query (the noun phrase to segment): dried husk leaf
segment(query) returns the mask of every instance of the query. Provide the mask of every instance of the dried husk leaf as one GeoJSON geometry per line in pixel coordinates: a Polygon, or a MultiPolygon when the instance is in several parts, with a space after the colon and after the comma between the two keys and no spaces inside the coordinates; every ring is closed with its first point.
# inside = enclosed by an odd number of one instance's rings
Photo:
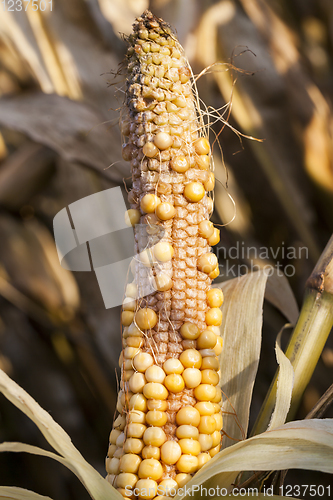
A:
{"type": "MultiPolygon", "coordinates": [[[[63,464],[68,466],[80,480],[94,500],[121,500],[121,495],[86,461],[72,443],[68,435],[36,401],[0,369],[0,392],[19,409],[29,417],[37,426],[49,443],[61,456],[58,460],[64,459],[63,464]]],[[[39,453],[43,452],[40,448],[39,453]]],[[[45,455],[49,452],[45,452],[45,455]]]]}
{"type": "Polygon", "coordinates": [[[5,486],[0,486],[0,498],[6,500],[52,500],[50,497],[39,494],[30,490],[25,489],[17,487],[5,486]]]}
{"type": "MultiPolygon", "coordinates": [[[[186,486],[189,493],[192,486],[208,482],[210,487],[217,485],[221,488],[231,488],[232,483],[239,471],[250,471],[283,470],[292,468],[322,471],[328,473],[333,473],[333,419],[296,421],[288,423],[275,430],[270,431],[240,442],[221,451],[202,468],[186,486]]],[[[180,500],[184,495],[176,495],[175,500],[180,500]]],[[[195,494],[190,498],[196,498],[195,494]]]]}

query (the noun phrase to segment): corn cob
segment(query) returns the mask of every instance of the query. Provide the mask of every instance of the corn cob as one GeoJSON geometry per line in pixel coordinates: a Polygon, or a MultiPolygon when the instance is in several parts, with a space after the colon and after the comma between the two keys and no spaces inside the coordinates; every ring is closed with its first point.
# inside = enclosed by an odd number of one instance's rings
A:
{"type": "Polygon", "coordinates": [[[219,232],[209,220],[212,209],[212,199],[206,194],[214,188],[214,175],[210,169],[211,162],[210,147],[200,115],[198,100],[193,92],[192,73],[181,47],[167,24],[147,11],[134,24],[133,34],[128,37],[127,68],[125,103],[120,122],[121,132],[124,137],[123,158],[131,163],[133,185],[129,195],[130,208],[125,217],[128,224],[134,226],[136,256],[132,270],[135,280],[127,286],[121,318],[123,329],[123,350],[120,358],[121,380],[117,406],[118,417],[114,421],[106,463],[107,478],[126,498],[160,498],[182,486],[220,449],[222,422],[218,356],[223,348],[219,328],[222,318],[220,307],[224,298],[220,290],[210,288],[212,279],[218,276],[218,262],[210,247],[219,242],[219,232]],[[163,229],[163,237],[154,245],[158,228],[163,229]],[[154,292],[146,294],[152,283],[154,292]]]}

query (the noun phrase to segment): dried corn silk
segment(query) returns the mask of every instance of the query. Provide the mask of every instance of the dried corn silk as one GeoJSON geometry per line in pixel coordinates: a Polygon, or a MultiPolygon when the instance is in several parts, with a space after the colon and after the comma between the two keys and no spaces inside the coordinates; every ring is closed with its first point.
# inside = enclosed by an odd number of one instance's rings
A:
{"type": "Polygon", "coordinates": [[[211,171],[210,147],[197,105],[198,100],[193,89],[192,73],[182,48],[167,24],[147,11],[135,22],[133,33],[128,39],[126,87],[125,100],[120,125],[124,139],[123,158],[131,164],[133,186],[129,194],[130,209],[125,216],[128,224],[134,226],[136,248],[132,269],[134,281],[127,285],[121,320],[123,328],[123,350],[120,358],[121,382],[117,405],[118,415],[114,421],[106,463],[107,479],[126,497],[131,497],[131,491],[140,498],[154,498],[159,495],[173,493],[191,479],[192,475],[220,450],[222,422],[218,356],[222,348],[219,326],[222,320],[220,308],[223,300],[222,291],[211,288],[212,279],[218,276],[218,262],[210,247],[219,241],[219,232],[209,220],[213,204],[207,193],[214,188],[214,175],[211,171]]]}

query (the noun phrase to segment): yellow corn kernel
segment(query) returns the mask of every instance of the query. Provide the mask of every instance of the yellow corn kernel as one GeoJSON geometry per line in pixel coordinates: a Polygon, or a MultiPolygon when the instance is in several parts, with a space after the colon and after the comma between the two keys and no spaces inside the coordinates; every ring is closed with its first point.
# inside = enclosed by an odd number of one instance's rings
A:
{"type": "Polygon", "coordinates": [[[138,423],[145,424],[145,419],[146,415],[145,412],[137,410],[130,410],[128,414],[128,422],[131,423],[138,423]]]}
{"type": "Polygon", "coordinates": [[[216,255],[210,252],[211,253],[202,254],[198,259],[197,264],[198,270],[207,274],[209,274],[215,269],[218,264],[218,261],[216,255]]]}
{"type": "Polygon", "coordinates": [[[126,488],[126,486],[129,488],[133,488],[136,484],[138,480],[138,476],[136,474],[128,473],[120,473],[116,478],[116,486],[119,488],[126,488]]]}
{"type": "Polygon", "coordinates": [[[120,459],[123,455],[124,454],[123,445],[121,447],[117,447],[117,449],[114,454],[114,458],[116,458],[120,459]]]}
{"type": "Polygon", "coordinates": [[[110,484],[114,486],[115,484],[115,482],[116,476],[112,474],[108,474],[106,479],[110,484]]]}
{"type": "Polygon", "coordinates": [[[126,340],[126,345],[129,347],[134,347],[138,348],[142,346],[143,342],[143,340],[142,336],[140,337],[128,337],[126,340]]]}
{"type": "Polygon", "coordinates": [[[151,142],[147,142],[143,147],[142,152],[143,150],[143,153],[146,157],[151,158],[155,157],[158,153],[159,151],[155,144],[151,142]]]}
{"type": "Polygon", "coordinates": [[[108,461],[107,462],[107,467],[106,469],[107,473],[117,475],[119,472],[119,467],[120,459],[117,458],[113,458],[108,461]]]}
{"type": "Polygon", "coordinates": [[[202,361],[201,370],[207,369],[211,369],[217,371],[220,369],[219,361],[218,358],[211,356],[207,356],[209,357],[204,357],[202,361]]]}
{"type": "Polygon", "coordinates": [[[135,500],[135,498],[134,494],[133,494],[131,489],[117,488],[117,490],[122,496],[128,500],[135,500]]]}
{"type": "Polygon", "coordinates": [[[202,137],[197,140],[196,140],[194,144],[195,152],[199,155],[207,155],[210,151],[210,147],[208,139],[204,137],[202,137]]]}
{"type": "Polygon", "coordinates": [[[161,411],[157,410],[148,411],[146,415],[146,420],[147,424],[154,426],[164,426],[167,422],[168,418],[166,412],[161,411]]]}
{"type": "Polygon", "coordinates": [[[182,453],[181,447],[179,445],[176,441],[169,440],[164,443],[161,447],[161,458],[164,463],[168,465],[172,465],[176,463],[179,459],[182,453]]]}
{"type": "Polygon", "coordinates": [[[163,469],[161,464],[158,460],[154,459],[144,459],[140,464],[138,474],[141,479],[149,478],[158,481],[156,480],[160,479],[163,474],[163,469]]]}
{"type": "Polygon", "coordinates": [[[125,436],[124,432],[120,432],[122,433],[118,436],[116,443],[117,447],[122,448],[125,440],[125,436]]]}
{"type": "Polygon", "coordinates": [[[132,410],[136,410],[144,412],[148,411],[147,410],[147,401],[144,395],[142,394],[133,394],[129,400],[129,408],[132,410]]]}
{"type": "Polygon", "coordinates": [[[212,458],[209,453],[202,453],[198,455],[198,467],[199,469],[204,465],[212,458]]]}
{"type": "Polygon", "coordinates": [[[217,288],[212,288],[207,292],[206,296],[209,307],[213,308],[217,307],[221,307],[223,303],[223,293],[221,289],[217,288]]]}
{"type": "Polygon", "coordinates": [[[213,349],[215,346],[217,342],[217,338],[215,334],[209,330],[206,330],[202,332],[197,341],[197,348],[200,349],[213,349]]]}
{"type": "Polygon", "coordinates": [[[161,447],[163,444],[167,439],[164,430],[159,427],[150,427],[145,430],[143,437],[144,443],[147,445],[161,447]]]}
{"type": "Polygon", "coordinates": [[[222,322],[222,311],[218,308],[212,308],[208,310],[205,317],[206,321],[206,324],[209,325],[220,326],[222,322]]]}
{"type": "Polygon", "coordinates": [[[138,423],[129,423],[126,430],[126,436],[140,439],[142,438],[144,433],[146,429],[146,426],[142,424],[138,423]]]}
{"type": "Polygon", "coordinates": [[[160,460],[161,453],[160,451],[160,447],[148,445],[142,449],[142,457],[145,459],[152,459],[160,460]]]}
{"type": "Polygon", "coordinates": [[[118,415],[118,416],[114,422],[113,427],[115,429],[117,429],[121,431],[123,430],[126,424],[126,419],[124,415],[118,415]]]}
{"type": "Polygon", "coordinates": [[[192,478],[191,474],[184,473],[180,473],[176,475],[175,479],[179,487],[181,488],[187,484],[192,478]]]}
{"type": "Polygon", "coordinates": [[[171,160],[170,165],[172,169],[178,173],[182,173],[186,172],[189,168],[190,165],[186,156],[180,155],[181,156],[176,156],[171,160]]]}
{"type": "Polygon", "coordinates": [[[186,368],[183,373],[182,376],[184,380],[185,384],[188,389],[192,389],[196,387],[200,384],[202,379],[201,372],[199,369],[195,368],[186,368]]]}
{"type": "Polygon", "coordinates": [[[178,488],[178,485],[176,481],[172,479],[165,479],[159,483],[159,486],[158,491],[163,492],[163,496],[159,497],[155,497],[157,498],[154,500],[168,500],[170,496],[175,496],[178,488]]]}
{"type": "Polygon", "coordinates": [[[157,216],[159,219],[164,221],[172,219],[175,215],[176,211],[174,207],[171,203],[165,202],[159,204],[156,208],[155,212],[157,216]]]}
{"type": "Polygon", "coordinates": [[[190,202],[198,202],[203,198],[205,194],[205,190],[203,185],[199,182],[194,181],[187,184],[186,185],[184,189],[184,195],[186,199],[190,202]]]}
{"type": "Polygon", "coordinates": [[[117,448],[115,444],[110,444],[108,450],[108,457],[112,458],[116,449],[117,448]]]}
{"type": "Polygon", "coordinates": [[[132,322],[134,318],[134,312],[132,311],[123,311],[121,314],[121,324],[126,327],[127,326],[129,326],[132,322]]]}
{"type": "Polygon", "coordinates": [[[166,291],[171,289],[173,285],[173,281],[172,281],[171,277],[164,273],[157,273],[154,279],[153,285],[156,290],[159,291],[166,291]]]}
{"type": "Polygon", "coordinates": [[[199,435],[199,431],[198,431],[197,427],[196,427],[192,425],[180,425],[179,427],[178,425],[176,432],[176,436],[180,439],[198,439],[199,435]]]}
{"type": "Polygon", "coordinates": [[[149,411],[158,410],[163,412],[167,410],[168,406],[168,405],[167,401],[163,400],[147,400],[147,407],[149,411]]]}
{"type": "Polygon", "coordinates": [[[212,235],[208,238],[208,242],[210,246],[213,246],[220,242],[220,231],[216,228],[214,228],[214,231],[212,235]]]}
{"type": "Polygon", "coordinates": [[[198,428],[200,434],[212,434],[216,429],[216,422],[213,416],[201,416],[200,418],[200,422],[198,428]]]}
{"type": "Polygon", "coordinates": [[[209,172],[208,178],[204,183],[204,187],[206,191],[211,191],[214,189],[215,185],[215,177],[213,172],[209,172]]]}
{"type": "Polygon", "coordinates": [[[199,465],[198,459],[196,456],[192,455],[183,454],[177,462],[176,467],[181,472],[193,474],[198,468],[198,463],[199,465]]]}
{"type": "Polygon", "coordinates": [[[148,382],[152,382],[163,383],[166,375],[165,374],[164,370],[160,367],[156,365],[151,365],[145,372],[145,377],[147,381],[148,382]]]}
{"type": "Polygon", "coordinates": [[[179,359],[182,364],[185,368],[200,368],[202,364],[202,357],[200,353],[197,350],[193,349],[188,349],[184,351],[180,355],[179,359]]]}
{"type": "Polygon", "coordinates": [[[153,247],[154,253],[155,258],[159,261],[162,262],[167,262],[171,260],[174,254],[174,250],[172,246],[167,242],[160,241],[153,247]]]}
{"type": "Polygon", "coordinates": [[[218,266],[208,275],[211,280],[213,280],[218,277],[220,273],[219,270],[219,266],[218,266]]]}
{"type": "Polygon", "coordinates": [[[166,374],[180,374],[184,371],[184,367],[180,360],[175,358],[170,358],[164,362],[163,367],[164,370],[166,374]]]}
{"type": "Polygon", "coordinates": [[[135,316],[135,320],[138,326],[141,330],[144,330],[154,328],[154,327],[157,323],[158,319],[156,314],[154,310],[146,307],[138,310],[135,316]]]}
{"type": "Polygon", "coordinates": [[[195,398],[199,401],[213,401],[213,400],[216,395],[216,391],[217,391],[216,387],[208,384],[200,384],[199,386],[194,389],[194,394],[195,398]]]}
{"type": "Polygon", "coordinates": [[[128,297],[135,299],[137,298],[137,294],[138,290],[137,289],[137,285],[134,283],[130,283],[126,285],[126,290],[125,294],[127,298],[128,297]]]}
{"type": "Polygon", "coordinates": [[[214,398],[211,399],[211,402],[214,403],[219,403],[222,399],[222,395],[221,388],[218,386],[214,386],[216,390],[216,394],[214,398]]]}
{"type": "Polygon", "coordinates": [[[173,137],[169,134],[165,132],[160,132],[155,135],[153,140],[156,147],[161,150],[165,150],[169,148],[172,145],[173,141],[173,137]]]}
{"type": "Polygon", "coordinates": [[[202,433],[203,434],[199,434],[198,440],[200,444],[202,453],[203,452],[208,451],[213,447],[213,440],[211,435],[202,433]]]}
{"type": "Polygon", "coordinates": [[[126,225],[130,227],[139,224],[141,215],[139,210],[135,209],[130,209],[125,212],[125,221],[126,225]]]}
{"type": "Polygon", "coordinates": [[[140,349],[135,347],[126,347],[123,352],[124,358],[129,359],[131,359],[135,357],[140,351],[140,349]]]}
{"type": "Polygon", "coordinates": [[[125,440],[124,447],[124,452],[130,454],[128,453],[139,455],[141,452],[144,446],[144,444],[142,440],[137,438],[128,438],[125,440]]]}
{"type": "Polygon", "coordinates": [[[185,322],[182,326],[180,330],[180,333],[184,339],[191,340],[195,340],[199,337],[200,333],[200,331],[197,325],[193,323],[187,322],[185,322]]]}
{"type": "Polygon", "coordinates": [[[146,213],[154,213],[157,207],[160,203],[160,200],[155,194],[149,193],[145,195],[144,195],[142,199],[141,198],[140,206],[141,210],[146,213]]]}
{"type": "Polygon", "coordinates": [[[210,157],[207,155],[198,155],[196,158],[196,163],[199,168],[203,170],[208,170],[210,165],[210,157]]]}
{"type": "Polygon", "coordinates": [[[217,446],[209,450],[209,453],[211,457],[214,457],[220,450],[220,445],[217,445],[217,446]]]}
{"type": "Polygon", "coordinates": [[[146,379],[143,373],[137,372],[131,376],[131,377],[129,381],[129,388],[131,392],[136,393],[142,393],[144,387],[146,383],[146,379]]]}
{"type": "Polygon", "coordinates": [[[221,434],[219,430],[216,430],[215,432],[211,434],[212,442],[212,447],[217,447],[215,446],[220,445],[221,441],[221,434]]]}
{"type": "Polygon", "coordinates": [[[219,383],[219,377],[218,373],[214,370],[205,369],[207,370],[201,370],[202,379],[202,383],[205,384],[211,384],[215,386],[216,385],[219,383]]]}
{"type": "Polygon", "coordinates": [[[218,413],[213,414],[213,418],[215,419],[216,426],[216,430],[219,431],[221,431],[223,426],[223,420],[222,415],[220,412],[218,413]]]}
{"type": "Polygon", "coordinates": [[[221,354],[223,347],[223,339],[221,337],[217,337],[217,342],[215,347],[213,348],[216,355],[219,356],[221,354]]]}
{"type": "Polygon", "coordinates": [[[110,434],[109,440],[110,444],[116,444],[117,438],[121,435],[121,431],[117,429],[112,429],[111,433],[110,434]]]}
{"type": "Polygon", "coordinates": [[[151,479],[139,479],[136,484],[136,488],[138,492],[138,497],[143,500],[148,500],[153,499],[156,495],[158,486],[156,481],[151,479]]]}
{"type": "Polygon", "coordinates": [[[128,336],[134,337],[137,336],[142,337],[143,335],[141,331],[142,330],[139,330],[135,324],[136,323],[132,323],[127,327],[128,329],[128,336]]]}
{"type": "Polygon", "coordinates": [[[160,399],[164,400],[167,399],[168,395],[168,391],[164,385],[159,383],[152,382],[148,382],[143,389],[143,393],[146,398],[149,399],[160,399]]]}
{"type": "Polygon", "coordinates": [[[177,374],[171,374],[166,376],[164,383],[166,387],[169,391],[173,393],[177,393],[181,392],[184,388],[185,384],[184,380],[181,375],[177,374]]]}
{"type": "Polygon", "coordinates": [[[201,451],[201,447],[199,441],[194,439],[180,439],[178,443],[181,448],[183,454],[193,455],[198,456],[201,451]]]}
{"type": "Polygon", "coordinates": [[[152,249],[146,249],[139,253],[139,260],[144,266],[149,267],[153,267],[156,263],[156,261],[154,257],[152,249]]]}
{"type": "Polygon", "coordinates": [[[199,425],[200,421],[200,415],[199,411],[195,408],[190,406],[185,406],[179,410],[176,415],[176,421],[178,425],[178,426],[183,425],[192,425],[196,427],[199,425]]]}
{"type": "Polygon", "coordinates": [[[141,459],[138,455],[131,453],[127,454],[125,454],[121,457],[119,465],[119,468],[120,472],[131,473],[137,474],[141,460],[141,459]]]}
{"type": "MultiPolygon", "coordinates": [[[[216,411],[214,404],[208,401],[202,401],[195,404],[195,407],[199,412],[201,416],[209,416],[213,415],[216,411]]],[[[220,411],[220,410],[221,409],[217,410],[220,411]]]]}
{"type": "Polygon", "coordinates": [[[198,227],[199,231],[199,235],[204,238],[208,238],[213,235],[214,229],[213,223],[212,222],[208,220],[203,220],[205,221],[200,222],[198,227]]]}

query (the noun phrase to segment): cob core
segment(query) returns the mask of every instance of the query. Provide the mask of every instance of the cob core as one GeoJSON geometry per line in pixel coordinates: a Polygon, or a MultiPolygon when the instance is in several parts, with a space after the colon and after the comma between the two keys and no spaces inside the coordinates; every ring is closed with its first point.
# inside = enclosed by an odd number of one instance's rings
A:
{"type": "Polygon", "coordinates": [[[120,122],[121,132],[124,137],[123,158],[131,163],[133,185],[129,195],[130,208],[125,215],[128,225],[134,226],[136,248],[132,268],[134,282],[127,285],[121,318],[123,329],[123,350],[120,357],[121,379],[117,405],[118,415],[113,424],[106,463],[107,479],[124,497],[162,500],[163,495],[174,496],[178,488],[184,486],[194,473],[220,450],[222,422],[218,356],[223,348],[220,335],[222,291],[211,288],[211,281],[219,275],[217,258],[210,250],[219,240],[219,232],[209,220],[212,209],[212,199],[206,194],[214,188],[214,175],[210,170],[211,160],[209,144],[192,87],[191,70],[180,45],[167,24],[147,11],[133,25],[133,34],[128,37],[126,92],[124,107],[120,122]]]}

